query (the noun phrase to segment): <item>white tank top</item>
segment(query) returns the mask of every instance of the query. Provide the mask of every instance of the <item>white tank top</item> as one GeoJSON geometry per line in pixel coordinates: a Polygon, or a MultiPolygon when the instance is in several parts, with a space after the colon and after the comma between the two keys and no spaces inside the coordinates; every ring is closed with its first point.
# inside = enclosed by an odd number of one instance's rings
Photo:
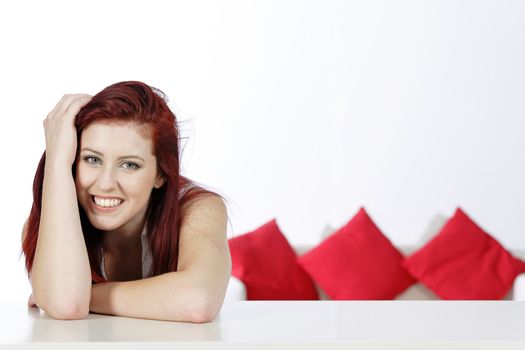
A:
{"type": "MultiPolygon", "coordinates": [[[[142,256],[142,278],[146,278],[151,268],[152,264],[152,256],[150,251],[146,233],[147,233],[147,221],[141,234],[142,256]]],[[[101,265],[101,269],[102,275],[106,280],[107,278],[105,270],[104,259],[102,257],[101,265]]]]}

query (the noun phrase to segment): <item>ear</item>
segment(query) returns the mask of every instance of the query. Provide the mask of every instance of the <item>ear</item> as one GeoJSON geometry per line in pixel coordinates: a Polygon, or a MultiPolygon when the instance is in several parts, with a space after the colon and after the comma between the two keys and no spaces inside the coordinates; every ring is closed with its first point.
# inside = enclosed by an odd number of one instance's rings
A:
{"type": "Polygon", "coordinates": [[[156,189],[160,188],[164,185],[165,181],[165,179],[162,175],[158,175],[155,183],[154,186],[156,189]]]}

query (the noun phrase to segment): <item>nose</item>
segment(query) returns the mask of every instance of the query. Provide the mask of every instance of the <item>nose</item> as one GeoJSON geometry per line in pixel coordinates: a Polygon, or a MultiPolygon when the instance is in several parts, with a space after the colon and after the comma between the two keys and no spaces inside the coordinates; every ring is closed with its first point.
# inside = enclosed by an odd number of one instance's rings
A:
{"type": "Polygon", "coordinates": [[[98,186],[100,190],[105,192],[109,192],[113,191],[116,187],[116,180],[113,171],[114,170],[110,167],[106,167],[101,170],[97,179],[98,186]]]}

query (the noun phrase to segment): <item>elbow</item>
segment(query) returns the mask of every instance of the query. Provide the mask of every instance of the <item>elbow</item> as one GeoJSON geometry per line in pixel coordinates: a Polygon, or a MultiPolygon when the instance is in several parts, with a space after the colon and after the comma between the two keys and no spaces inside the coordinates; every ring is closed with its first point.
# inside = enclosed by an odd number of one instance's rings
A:
{"type": "Polygon", "coordinates": [[[52,318],[59,320],[78,320],[86,318],[90,311],[85,307],[75,304],[71,304],[69,305],[65,305],[51,309],[45,311],[49,313],[52,318]]]}
{"type": "Polygon", "coordinates": [[[194,302],[193,302],[191,307],[187,311],[187,317],[189,322],[194,323],[203,323],[212,322],[217,316],[220,310],[220,306],[213,302],[209,296],[204,296],[200,298],[195,298],[194,302]]]}
{"type": "Polygon", "coordinates": [[[81,303],[75,302],[61,302],[51,305],[43,306],[42,309],[53,318],[59,320],[78,320],[86,318],[89,313],[89,306],[81,303]]]}
{"type": "Polygon", "coordinates": [[[211,307],[207,305],[198,305],[193,308],[189,313],[188,321],[192,323],[205,323],[213,321],[216,318],[217,314],[214,310],[213,307],[211,307]]]}
{"type": "Polygon", "coordinates": [[[215,319],[216,315],[216,314],[211,311],[210,309],[206,308],[202,308],[198,310],[196,310],[191,314],[190,315],[189,322],[194,323],[204,323],[211,322],[215,319]]]}

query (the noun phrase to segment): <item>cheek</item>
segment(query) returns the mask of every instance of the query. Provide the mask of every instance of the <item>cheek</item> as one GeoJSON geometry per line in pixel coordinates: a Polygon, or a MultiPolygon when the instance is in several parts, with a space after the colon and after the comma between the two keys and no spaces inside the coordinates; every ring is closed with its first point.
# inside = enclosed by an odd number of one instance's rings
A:
{"type": "Polygon", "coordinates": [[[96,173],[90,169],[82,166],[79,166],[77,169],[75,183],[76,181],[77,186],[77,190],[85,189],[91,185],[92,184],[93,184],[96,178],[96,173]]]}
{"type": "Polygon", "coordinates": [[[122,179],[121,184],[123,188],[128,196],[147,200],[151,192],[152,182],[151,178],[146,174],[135,174],[134,176],[130,176],[122,179]]]}
{"type": "MultiPolygon", "coordinates": [[[[117,178],[115,180],[122,191],[124,191],[123,195],[131,198],[135,198],[141,200],[148,200],[155,180],[155,174],[152,172],[144,172],[129,174],[116,174],[117,178]]],[[[87,192],[95,187],[98,175],[97,169],[93,169],[79,164],[77,169],[75,183],[79,199],[86,200],[87,192]]]]}

